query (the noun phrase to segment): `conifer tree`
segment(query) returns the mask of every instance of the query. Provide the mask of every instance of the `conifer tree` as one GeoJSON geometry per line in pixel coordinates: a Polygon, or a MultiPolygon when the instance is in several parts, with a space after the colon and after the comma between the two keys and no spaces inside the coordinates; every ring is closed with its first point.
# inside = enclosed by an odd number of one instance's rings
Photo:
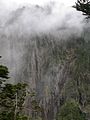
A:
{"type": "Polygon", "coordinates": [[[77,9],[79,11],[83,12],[83,15],[87,16],[86,17],[86,18],[90,18],[90,0],[77,0],[77,1],[73,7],[77,9]]]}
{"type": "Polygon", "coordinates": [[[23,103],[25,102],[26,92],[26,86],[28,85],[21,83],[19,83],[15,85],[11,84],[10,83],[9,85],[7,80],[9,79],[8,75],[9,71],[8,73],[8,68],[6,66],[2,65],[0,65],[0,120],[27,120],[27,115],[26,117],[23,113],[23,103]]]}

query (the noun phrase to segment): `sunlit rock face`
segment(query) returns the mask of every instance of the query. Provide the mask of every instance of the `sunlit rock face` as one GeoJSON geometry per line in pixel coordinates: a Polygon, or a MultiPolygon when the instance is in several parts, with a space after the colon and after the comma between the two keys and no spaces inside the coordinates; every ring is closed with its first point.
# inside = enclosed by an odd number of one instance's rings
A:
{"type": "MultiPolygon", "coordinates": [[[[12,12],[4,19],[3,24],[1,24],[0,35],[0,55],[2,56],[1,63],[5,64],[9,67],[10,75],[12,82],[16,83],[17,82],[26,82],[29,86],[29,88],[36,92],[36,99],[39,103],[44,109],[43,114],[43,119],[48,120],[54,120],[61,103],[63,102],[62,90],[66,82],[69,78],[68,73],[68,64],[66,63],[62,63],[62,58],[61,56],[62,52],[62,48],[66,49],[63,43],[65,41],[72,35],[77,36],[75,35],[80,36],[82,31],[82,26],[84,25],[80,24],[80,28],[72,25],[70,27],[70,21],[72,24],[73,18],[72,20],[72,15],[70,14],[65,15],[60,18],[56,19],[54,18],[56,17],[52,9],[53,8],[53,4],[44,8],[43,8],[39,6],[23,7],[16,10],[12,12]],[[59,23],[59,19],[61,19],[60,21],[59,23]],[[68,16],[70,17],[65,17],[68,16]]],[[[29,107],[29,101],[27,104],[28,104],[29,107]]],[[[74,21],[75,23],[75,18],[74,21]]]]}

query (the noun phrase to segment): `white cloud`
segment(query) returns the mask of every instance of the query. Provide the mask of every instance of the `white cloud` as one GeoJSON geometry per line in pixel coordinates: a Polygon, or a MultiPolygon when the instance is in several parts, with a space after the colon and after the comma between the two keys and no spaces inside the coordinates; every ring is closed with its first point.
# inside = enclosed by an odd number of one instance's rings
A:
{"type": "Polygon", "coordinates": [[[59,0],[0,0],[0,2],[1,2],[7,6],[8,7],[13,7],[17,5],[26,4],[37,4],[42,5],[48,2],[52,2],[53,1],[61,3],[64,3],[66,5],[70,5],[75,4],[73,3],[77,0],[63,0],[65,1],[59,0]]]}

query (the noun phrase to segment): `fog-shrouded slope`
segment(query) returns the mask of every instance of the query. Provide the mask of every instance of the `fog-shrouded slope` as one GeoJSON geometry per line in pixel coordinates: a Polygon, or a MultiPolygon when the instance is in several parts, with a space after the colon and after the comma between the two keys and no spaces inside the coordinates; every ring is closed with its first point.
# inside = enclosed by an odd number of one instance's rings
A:
{"type": "MultiPolygon", "coordinates": [[[[64,87],[69,79],[70,80],[71,80],[71,76],[69,74],[69,65],[70,65],[66,58],[65,57],[67,53],[68,55],[69,49],[67,52],[68,47],[66,47],[66,41],[79,39],[83,34],[83,29],[85,24],[83,20],[83,17],[79,13],[74,11],[73,8],[67,7],[62,5],[58,5],[54,3],[48,3],[50,4],[43,7],[37,6],[39,5],[33,6],[31,5],[22,7],[12,11],[9,11],[7,15],[4,16],[6,17],[1,18],[2,22],[1,21],[0,36],[0,55],[3,57],[1,62],[5,64],[9,67],[10,71],[10,76],[13,81],[11,82],[19,82],[19,81],[28,83],[29,87],[33,90],[36,91],[36,98],[37,100],[44,109],[43,114],[43,118],[46,120],[54,120],[62,101],[63,101],[64,92],[64,87]],[[63,59],[66,59],[66,61],[63,61],[63,59]]],[[[30,110],[26,112],[29,114],[30,110]]],[[[70,51],[71,54],[74,51],[70,51]]],[[[29,99],[28,101],[28,107],[29,105],[29,99]]]]}

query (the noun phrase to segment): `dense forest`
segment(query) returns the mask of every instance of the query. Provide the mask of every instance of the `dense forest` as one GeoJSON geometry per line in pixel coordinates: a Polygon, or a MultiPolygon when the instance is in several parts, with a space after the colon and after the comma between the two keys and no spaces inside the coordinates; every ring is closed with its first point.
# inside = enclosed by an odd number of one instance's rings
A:
{"type": "MultiPolygon", "coordinates": [[[[78,0],[72,8],[73,9],[82,13],[82,16],[84,16],[84,21],[87,26],[85,27],[80,35],[81,36],[75,36],[77,35],[73,34],[66,38],[60,38],[60,36],[49,33],[48,34],[44,33],[38,35],[38,34],[31,36],[32,43],[28,40],[25,44],[24,49],[25,51],[22,57],[22,63],[23,64],[19,63],[21,65],[18,72],[15,73],[15,77],[16,81],[15,83],[12,83],[12,77],[10,77],[9,71],[10,71],[6,65],[4,65],[3,61],[0,67],[0,120],[89,120],[90,118],[90,29],[89,25],[90,25],[89,21],[90,17],[90,1],[88,0],[78,0]]],[[[18,46],[21,38],[17,38],[19,39],[18,46]]],[[[4,58],[0,55],[0,59],[4,58]]],[[[10,39],[13,38],[12,36],[10,39]]]]}

